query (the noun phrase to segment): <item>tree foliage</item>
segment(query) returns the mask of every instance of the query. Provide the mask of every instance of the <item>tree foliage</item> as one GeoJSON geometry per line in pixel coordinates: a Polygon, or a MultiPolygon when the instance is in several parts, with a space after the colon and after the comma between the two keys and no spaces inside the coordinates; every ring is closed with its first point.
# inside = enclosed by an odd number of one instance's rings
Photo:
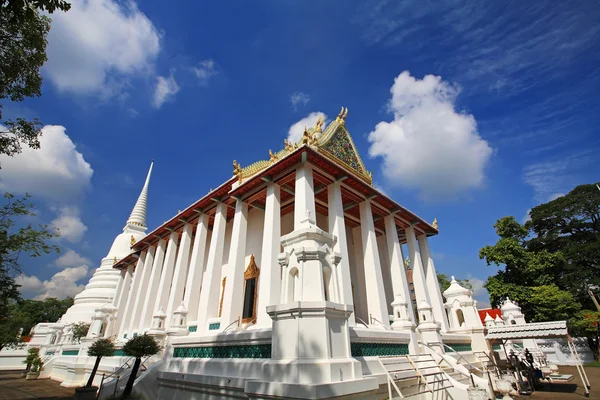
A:
{"type": "Polygon", "coordinates": [[[73,324],[72,328],[73,340],[79,343],[81,339],[82,338],[86,337],[90,327],[89,323],[82,322],[78,322],[78,323],[73,324]]]}
{"type": "Polygon", "coordinates": [[[490,265],[501,267],[495,275],[489,277],[485,285],[489,293],[492,305],[498,306],[506,296],[518,302],[528,321],[534,322],[554,320],[568,320],[571,333],[590,336],[597,335],[598,315],[587,292],[588,287],[600,286],[600,192],[594,184],[577,186],[569,194],[533,208],[530,213],[531,220],[522,225],[513,216],[499,219],[494,226],[499,237],[497,244],[484,246],[478,255],[490,265]]]}
{"type": "Polygon", "coordinates": [[[8,316],[0,321],[0,348],[7,346],[14,346],[19,344],[21,340],[20,336],[29,334],[32,328],[37,324],[43,322],[56,322],[66,311],[69,307],[73,305],[73,299],[70,297],[62,300],[58,300],[54,298],[48,298],[42,301],[30,300],[22,300],[9,302],[7,315],[8,316]]]}
{"type": "MultiPolygon", "coordinates": [[[[53,252],[59,252],[59,247],[48,242],[59,234],[47,225],[34,226],[30,223],[18,226],[23,219],[35,216],[32,204],[28,202],[29,196],[16,200],[13,195],[9,193],[4,194],[5,203],[0,209],[0,348],[6,345],[16,344],[17,330],[22,327],[26,333],[36,323],[44,321],[56,321],[66,310],[63,303],[56,303],[55,298],[44,303],[44,307],[38,307],[38,302],[32,307],[30,301],[22,301],[18,290],[18,286],[14,280],[14,276],[23,272],[21,262],[23,256],[36,257],[53,252]],[[18,323],[24,325],[14,326],[18,323]],[[47,313],[43,316],[39,313],[47,313]]],[[[72,299],[67,301],[72,305],[72,299]]]]}
{"type": "Polygon", "coordinates": [[[154,337],[146,335],[141,335],[130,339],[123,347],[123,352],[129,356],[135,357],[134,365],[124,391],[123,396],[125,398],[130,395],[133,387],[133,384],[137,375],[141,362],[141,358],[157,354],[161,349],[158,343],[154,337]]]}
{"type": "MultiPolygon", "coordinates": [[[[47,59],[46,55],[47,37],[50,27],[50,19],[38,11],[45,11],[51,13],[57,10],[67,11],[71,5],[63,0],[0,0],[0,100],[5,99],[18,103],[28,97],[39,97],[41,93],[42,77],[40,73],[40,69],[47,59]]],[[[0,128],[0,154],[13,155],[21,152],[23,144],[35,149],[40,148],[39,137],[41,133],[41,123],[36,119],[29,121],[19,116],[14,120],[3,121],[2,105],[0,105],[0,121],[5,126],[0,128]]]]}
{"type": "Polygon", "coordinates": [[[96,357],[96,360],[94,366],[87,383],[85,387],[91,387],[102,357],[108,357],[114,355],[115,347],[113,341],[110,339],[100,338],[95,341],[89,348],[87,354],[91,357],[96,357]]]}
{"type": "MultiPolygon", "coordinates": [[[[451,283],[451,279],[448,275],[440,273],[438,273],[437,276],[438,281],[440,288],[440,290],[442,293],[450,287],[451,283]]],[[[460,279],[456,281],[462,286],[470,290],[472,290],[472,285],[469,281],[468,279],[460,279]]]]}

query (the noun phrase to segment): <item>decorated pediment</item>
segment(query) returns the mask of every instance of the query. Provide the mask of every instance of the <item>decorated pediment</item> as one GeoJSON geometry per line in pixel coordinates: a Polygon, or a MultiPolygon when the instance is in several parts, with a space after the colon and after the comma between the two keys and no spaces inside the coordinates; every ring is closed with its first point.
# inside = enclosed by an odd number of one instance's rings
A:
{"type": "Polygon", "coordinates": [[[372,185],[372,174],[367,171],[362,161],[354,143],[345,125],[345,120],[348,114],[348,109],[343,107],[335,120],[330,123],[323,132],[324,119],[320,118],[318,119],[315,126],[308,129],[306,127],[302,138],[296,143],[291,143],[284,139],[285,148],[277,152],[269,151],[269,160],[264,160],[258,161],[248,166],[243,167],[234,160],[233,165],[234,168],[233,173],[241,182],[246,179],[267,168],[272,164],[286,157],[297,149],[302,146],[309,146],[317,150],[322,154],[337,164],[351,172],[366,182],[372,185]]]}

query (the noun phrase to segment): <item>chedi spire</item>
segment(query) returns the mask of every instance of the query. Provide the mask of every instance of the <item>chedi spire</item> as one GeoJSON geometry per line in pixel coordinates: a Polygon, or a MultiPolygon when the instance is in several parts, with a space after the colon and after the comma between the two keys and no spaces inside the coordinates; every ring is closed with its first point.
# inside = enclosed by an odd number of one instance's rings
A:
{"type": "Polygon", "coordinates": [[[154,160],[152,160],[145,182],[145,183],[127,222],[126,226],[128,225],[132,225],[141,227],[146,228],[146,217],[147,205],[148,191],[149,183],[152,171],[153,165],[154,160]]]}

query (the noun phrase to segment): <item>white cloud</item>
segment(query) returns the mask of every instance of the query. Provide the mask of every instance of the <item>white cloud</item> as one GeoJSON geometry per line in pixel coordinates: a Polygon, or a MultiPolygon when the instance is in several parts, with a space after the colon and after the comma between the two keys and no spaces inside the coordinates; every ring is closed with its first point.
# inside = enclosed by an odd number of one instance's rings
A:
{"type": "Polygon", "coordinates": [[[531,218],[530,213],[532,209],[531,208],[527,210],[525,214],[521,220],[521,224],[525,224],[527,222],[531,220],[531,218]]]}
{"type": "Polygon", "coordinates": [[[168,77],[157,76],[157,78],[153,100],[153,105],[155,108],[159,108],[167,101],[172,100],[175,94],[181,89],[175,80],[173,73],[168,77]]]}
{"type": "Polygon", "coordinates": [[[471,189],[481,187],[484,182],[484,169],[492,153],[490,145],[478,135],[476,119],[471,115],[455,110],[455,100],[459,92],[458,88],[444,81],[438,76],[428,75],[421,79],[416,79],[410,75],[408,71],[403,71],[395,80],[391,90],[392,97],[389,103],[389,109],[395,114],[392,122],[379,122],[368,138],[370,143],[369,154],[373,157],[383,157],[382,169],[387,182],[395,186],[418,190],[422,198],[432,199],[449,196],[453,197],[471,189]]]}
{"type": "Polygon", "coordinates": [[[58,299],[62,299],[70,296],[72,297],[81,292],[85,288],[84,284],[77,284],[78,281],[88,276],[88,267],[82,264],[81,266],[72,268],[66,268],[52,276],[49,280],[41,281],[38,277],[21,275],[15,278],[15,282],[21,286],[20,291],[24,297],[31,298],[38,300],[42,300],[49,297],[54,297],[58,299]]]}
{"type": "Polygon", "coordinates": [[[57,218],[52,221],[51,225],[58,229],[61,238],[73,243],[80,241],[83,237],[88,228],[81,220],[79,214],[79,209],[75,207],[64,206],[59,209],[57,218]]]}
{"type": "Polygon", "coordinates": [[[489,294],[486,288],[484,287],[485,281],[478,278],[473,277],[472,275],[468,275],[468,280],[472,287],[473,297],[477,301],[477,305],[479,309],[486,308],[490,308],[489,298],[489,294]]]}
{"type": "Polygon", "coordinates": [[[59,90],[82,94],[99,94],[108,96],[119,93],[126,79],[137,74],[145,74],[152,70],[155,59],[160,50],[159,33],[151,21],[139,10],[135,1],[98,0],[92,1],[74,0],[70,12],[52,14],[52,27],[49,33],[47,50],[48,60],[44,66],[45,73],[59,90]]]}
{"type": "Polygon", "coordinates": [[[288,140],[293,143],[298,142],[301,138],[304,132],[305,127],[308,128],[314,127],[318,118],[322,118],[326,120],[327,116],[321,112],[312,112],[306,117],[293,124],[289,129],[288,136],[288,140]]]}
{"type": "Polygon", "coordinates": [[[36,150],[23,146],[23,152],[12,157],[0,155],[0,162],[2,166],[2,178],[0,182],[0,189],[18,193],[28,193],[45,197],[47,199],[63,201],[80,197],[85,189],[89,186],[93,171],[90,165],[84,158],[66,133],[65,127],[48,125],[42,128],[42,135],[40,139],[41,148],[36,150]]]}
{"type": "Polygon", "coordinates": [[[54,265],[65,268],[66,267],[74,267],[79,266],[91,263],[88,259],[82,256],[75,251],[70,248],[66,253],[62,254],[56,261],[55,259],[54,265]]]}
{"type": "Polygon", "coordinates": [[[215,62],[211,59],[200,62],[198,67],[193,67],[192,69],[199,80],[201,85],[206,86],[210,78],[218,73],[216,69],[215,62]]]}
{"type": "Polygon", "coordinates": [[[290,100],[293,106],[294,110],[297,110],[299,104],[300,105],[306,106],[310,100],[310,96],[308,94],[301,92],[294,92],[291,97],[290,100]]]}

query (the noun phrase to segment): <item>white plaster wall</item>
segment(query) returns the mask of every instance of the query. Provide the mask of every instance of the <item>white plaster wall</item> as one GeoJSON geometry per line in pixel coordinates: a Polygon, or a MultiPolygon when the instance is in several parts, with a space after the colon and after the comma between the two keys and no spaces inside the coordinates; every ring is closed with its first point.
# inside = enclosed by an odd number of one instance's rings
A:
{"type": "Polygon", "coordinates": [[[283,236],[293,231],[293,223],[294,225],[293,217],[293,213],[291,212],[281,218],[281,236],[283,236]]]}
{"type": "Polygon", "coordinates": [[[348,251],[349,251],[351,275],[352,283],[354,287],[354,299],[356,306],[356,315],[367,323],[369,322],[366,298],[366,290],[364,278],[364,262],[360,226],[355,228],[347,230],[348,251]]]}
{"type": "Polygon", "coordinates": [[[387,240],[385,235],[381,235],[377,237],[377,243],[379,256],[381,265],[382,275],[385,293],[386,303],[388,310],[388,314],[393,315],[393,310],[391,304],[393,301],[393,295],[392,280],[390,271],[388,254],[387,247],[387,240]]]}
{"type": "Polygon", "coordinates": [[[256,263],[260,269],[262,264],[261,262],[264,225],[264,211],[253,208],[248,212],[248,227],[247,225],[248,232],[246,242],[246,248],[245,267],[249,264],[251,255],[254,254],[256,263]]]}

